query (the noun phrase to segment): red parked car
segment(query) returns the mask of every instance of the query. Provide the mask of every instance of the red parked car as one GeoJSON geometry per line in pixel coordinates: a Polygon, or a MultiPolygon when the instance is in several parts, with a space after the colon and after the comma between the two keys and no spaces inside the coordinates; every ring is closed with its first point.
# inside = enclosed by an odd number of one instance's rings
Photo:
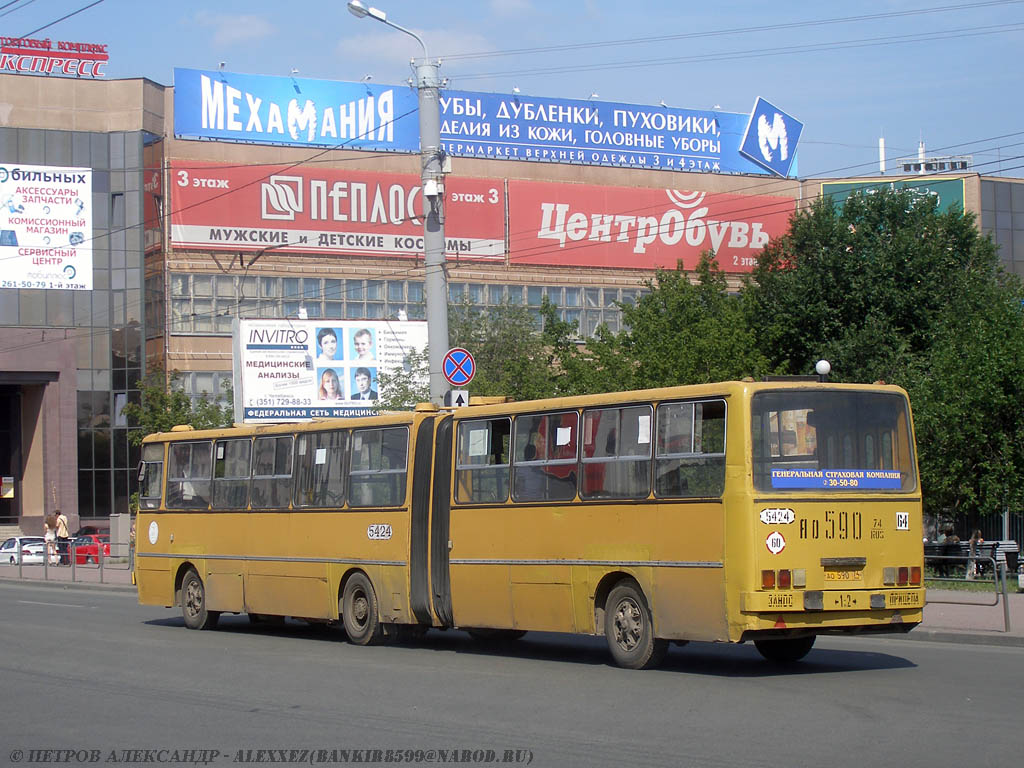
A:
{"type": "Polygon", "coordinates": [[[71,542],[76,564],[99,563],[99,546],[103,547],[102,556],[109,559],[110,553],[109,535],[90,534],[77,537],[71,542]]]}

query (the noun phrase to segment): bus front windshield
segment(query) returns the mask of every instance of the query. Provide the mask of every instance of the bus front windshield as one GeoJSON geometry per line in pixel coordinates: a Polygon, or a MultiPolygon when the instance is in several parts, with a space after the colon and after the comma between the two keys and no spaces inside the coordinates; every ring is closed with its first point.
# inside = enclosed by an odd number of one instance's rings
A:
{"type": "Polygon", "coordinates": [[[758,491],[826,491],[907,492],[917,488],[914,452],[906,399],[898,393],[839,390],[794,389],[756,393],[752,401],[752,437],[754,485],[758,491]]]}

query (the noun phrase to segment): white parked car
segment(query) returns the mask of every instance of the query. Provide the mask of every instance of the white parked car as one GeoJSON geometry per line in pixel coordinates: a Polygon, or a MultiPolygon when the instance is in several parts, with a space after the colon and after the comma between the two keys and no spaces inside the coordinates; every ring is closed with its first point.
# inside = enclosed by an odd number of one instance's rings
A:
{"type": "Polygon", "coordinates": [[[44,560],[45,544],[43,537],[31,536],[9,537],[0,546],[0,563],[18,564],[19,560],[26,564],[43,564],[44,560]]]}

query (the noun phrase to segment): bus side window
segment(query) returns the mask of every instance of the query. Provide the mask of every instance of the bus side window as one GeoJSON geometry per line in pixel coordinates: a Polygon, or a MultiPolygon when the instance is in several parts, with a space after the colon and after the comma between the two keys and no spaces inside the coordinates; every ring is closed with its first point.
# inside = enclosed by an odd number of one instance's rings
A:
{"type": "Polygon", "coordinates": [[[515,419],[513,463],[513,496],[515,501],[563,501],[575,499],[576,493],[576,475],[578,456],[578,413],[574,411],[545,415],[523,415],[515,419]]]}
{"type": "Polygon", "coordinates": [[[341,508],[345,502],[345,486],[348,444],[348,431],[337,430],[328,432],[305,433],[297,436],[296,455],[295,507],[322,507],[341,508]]]}
{"type": "Polygon", "coordinates": [[[292,452],[293,436],[258,437],[254,442],[252,466],[251,501],[252,510],[288,508],[292,482],[292,452]]]}
{"type": "Polygon", "coordinates": [[[397,506],[405,502],[409,432],[406,426],[387,428],[357,430],[353,432],[350,477],[350,506],[357,507],[382,506],[397,506]]]}
{"type": "Polygon", "coordinates": [[[139,485],[140,509],[159,509],[163,486],[164,476],[164,464],[163,460],[164,444],[147,444],[142,447],[142,466],[139,479],[139,485]]]}
{"type": "Polygon", "coordinates": [[[507,416],[493,419],[465,421],[459,423],[456,462],[456,499],[460,502],[500,503],[508,500],[510,464],[509,460],[511,421],[507,416]]]}
{"type": "Polygon", "coordinates": [[[580,492],[581,498],[646,498],[650,493],[651,484],[650,477],[652,441],[652,408],[648,405],[617,408],[593,409],[584,412],[582,452],[582,479],[580,492]]]}
{"type": "Polygon", "coordinates": [[[214,443],[214,471],[212,505],[214,509],[244,509],[248,506],[250,468],[251,440],[247,437],[241,439],[219,440],[214,443]]]}
{"type": "Polygon", "coordinates": [[[724,490],[725,468],[726,404],[722,399],[699,402],[665,403],[658,406],[657,417],[658,436],[655,463],[655,492],[658,497],[701,497],[720,496],[724,490]]]}
{"type": "Polygon", "coordinates": [[[209,505],[212,464],[212,441],[198,441],[171,444],[169,451],[167,490],[167,509],[207,509],[209,505]]]}

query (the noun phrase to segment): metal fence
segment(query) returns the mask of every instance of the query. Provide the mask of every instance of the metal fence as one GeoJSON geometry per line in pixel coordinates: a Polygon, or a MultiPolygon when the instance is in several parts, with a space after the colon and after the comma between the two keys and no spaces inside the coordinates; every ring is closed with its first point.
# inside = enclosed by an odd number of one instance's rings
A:
{"type": "Polygon", "coordinates": [[[101,583],[126,583],[125,575],[129,575],[134,567],[134,548],[129,549],[128,556],[113,557],[105,554],[102,546],[79,547],[70,542],[66,547],[59,546],[48,556],[44,553],[41,563],[34,562],[24,563],[24,556],[19,556],[17,563],[3,566],[0,576],[15,576],[20,579],[101,583]]]}
{"type": "Polygon", "coordinates": [[[989,541],[1002,540],[1013,540],[1019,544],[1024,543],[1024,513],[1008,511],[1002,514],[993,515],[963,514],[945,517],[931,517],[926,519],[924,533],[927,538],[934,541],[946,526],[950,526],[963,540],[967,540],[975,529],[980,530],[984,539],[989,541]]]}

